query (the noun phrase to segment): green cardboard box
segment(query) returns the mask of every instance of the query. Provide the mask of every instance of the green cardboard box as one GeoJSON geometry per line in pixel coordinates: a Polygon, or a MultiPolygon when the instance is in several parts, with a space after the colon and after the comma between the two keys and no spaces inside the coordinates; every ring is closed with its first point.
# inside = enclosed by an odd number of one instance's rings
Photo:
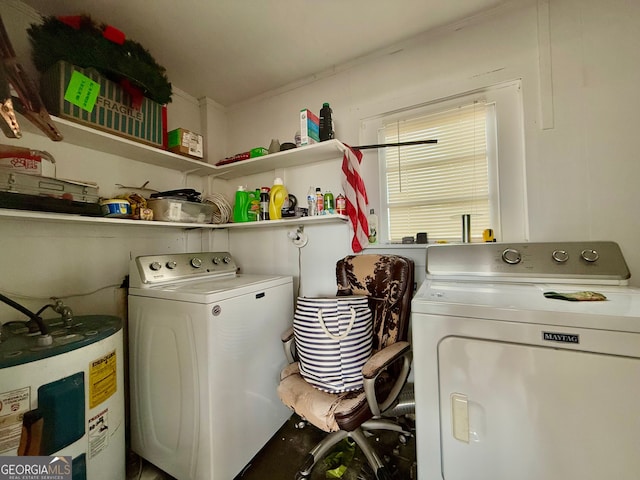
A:
{"type": "Polygon", "coordinates": [[[132,107],[131,96],[116,83],[106,78],[94,69],[81,68],[64,61],[60,61],[41,76],[41,95],[49,113],[59,117],[102,130],[106,132],[154,146],[163,147],[163,106],[145,97],[139,110],[132,107]],[[74,72],[81,74],[74,76],[74,72]],[[80,78],[81,84],[77,83],[80,78]]]}

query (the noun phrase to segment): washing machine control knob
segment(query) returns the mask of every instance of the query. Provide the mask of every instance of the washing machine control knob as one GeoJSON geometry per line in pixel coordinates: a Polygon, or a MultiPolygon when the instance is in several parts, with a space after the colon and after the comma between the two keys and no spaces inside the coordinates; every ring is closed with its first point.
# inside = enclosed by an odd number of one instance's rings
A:
{"type": "Polygon", "coordinates": [[[521,255],[519,251],[515,249],[511,248],[506,248],[502,253],[502,257],[503,261],[509,264],[516,264],[520,263],[521,259],[521,255]]]}
{"type": "Polygon", "coordinates": [[[175,261],[170,261],[166,263],[166,267],[171,270],[176,268],[177,264],[175,261]]]}
{"type": "Polygon", "coordinates": [[[218,257],[213,257],[212,261],[214,265],[218,265],[220,262],[220,258],[218,257]]]}
{"type": "Polygon", "coordinates": [[[157,271],[161,269],[162,267],[162,266],[159,262],[155,262],[155,261],[151,263],[149,267],[152,271],[157,271]]]}
{"type": "Polygon", "coordinates": [[[563,263],[567,262],[569,258],[569,254],[564,250],[557,250],[553,251],[552,256],[553,260],[558,263],[563,263]]]}
{"type": "Polygon", "coordinates": [[[599,254],[596,250],[590,249],[586,249],[581,252],[581,257],[586,261],[592,263],[598,260],[599,258],[599,254]]]}
{"type": "Polygon", "coordinates": [[[223,258],[223,262],[226,264],[229,264],[231,262],[231,258],[230,256],[226,256],[223,258]]]}
{"type": "Polygon", "coordinates": [[[202,261],[200,258],[196,257],[195,257],[191,259],[190,264],[195,268],[200,268],[202,265],[202,261]]]}

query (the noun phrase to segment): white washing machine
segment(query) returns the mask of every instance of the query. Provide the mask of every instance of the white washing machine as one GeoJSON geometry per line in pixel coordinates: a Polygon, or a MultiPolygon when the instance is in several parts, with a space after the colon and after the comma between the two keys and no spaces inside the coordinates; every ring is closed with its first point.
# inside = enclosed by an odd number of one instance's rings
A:
{"type": "Polygon", "coordinates": [[[427,248],[427,277],[412,301],[412,320],[416,407],[418,474],[419,480],[600,480],[604,479],[637,480],[640,468],[640,290],[626,286],[630,275],[619,247],[614,242],[569,242],[565,243],[480,244],[440,245],[427,248]],[[569,301],[552,297],[574,296],[580,292],[595,292],[607,298],[600,301],[569,301]]]}
{"type": "Polygon", "coordinates": [[[293,323],[293,295],[292,278],[287,276],[249,275],[238,274],[235,260],[226,252],[194,253],[144,256],[133,259],[130,269],[129,315],[131,404],[131,448],[141,456],[179,480],[228,480],[233,479],[291,415],[276,394],[280,371],[286,363],[279,336],[293,323]]]}

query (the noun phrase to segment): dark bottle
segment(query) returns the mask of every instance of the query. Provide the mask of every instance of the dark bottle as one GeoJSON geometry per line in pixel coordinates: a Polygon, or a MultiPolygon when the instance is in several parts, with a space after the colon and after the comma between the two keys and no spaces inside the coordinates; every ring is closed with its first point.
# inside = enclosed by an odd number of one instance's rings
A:
{"type": "Polygon", "coordinates": [[[332,119],[332,110],[329,103],[324,102],[319,117],[319,137],[321,142],[324,141],[329,140],[334,138],[333,124],[332,119]]]}
{"type": "Polygon", "coordinates": [[[262,187],[260,191],[260,211],[259,220],[269,220],[270,218],[269,214],[270,192],[270,187],[262,187]]]}

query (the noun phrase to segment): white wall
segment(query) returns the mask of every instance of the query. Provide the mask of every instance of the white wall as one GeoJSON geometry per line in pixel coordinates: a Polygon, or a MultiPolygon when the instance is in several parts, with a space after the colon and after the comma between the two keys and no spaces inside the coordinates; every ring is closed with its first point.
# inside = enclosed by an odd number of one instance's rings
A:
{"type": "MultiPolygon", "coordinates": [[[[640,22],[640,3],[621,0],[550,0],[548,17],[541,8],[540,29],[537,1],[515,2],[498,12],[415,38],[412,42],[391,47],[378,56],[335,71],[308,85],[273,93],[228,109],[228,155],[267,143],[273,137],[289,141],[297,128],[297,111],[306,107],[318,111],[325,100],[331,103],[337,122],[337,137],[346,143],[357,144],[365,137],[359,129],[362,120],[379,114],[515,79],[521,79],[523,90],[526,160],[526,183],[527,219],[531,241],[594,240],[608,239],[620,243],[633,275],[632,283],[640,286],[640,252],[636,247],[640,230],[638,221],[640,165],[636,157],[635,137],[640,130],[639,107],[640,64],[636,62],[638,47],[637,26],[640,22]],[[545,54],[550,52],[550,64],[544,65],[545,54]]],[[[374,153],[365,155],[365,177],[374,205],[377,200],[377,168],[374,153]]],[[[339,164],[326,163],[316,178],[319,185],[339,185],[339,164]]],[[[304,266],[310,272],[345,252],[336,246],[335,255],[309,255],[313,263],[304,266]]],[[[287,175],[287,183],[297,194],[306,192],[308,181],[287,175]]],[[[268,258],[272,268],[281,268],[282,258],[268,258]]],[[[322,231],[318,243],[330,243],[330,234],[322,231]]],[[[288,269],[295,271],[293,259],[289,259],[288,269]]],[[[239,256],[244,255],[244,248],[234,252],[239,256]]],[[[501,238],[506,241],[520,240],[516,238],[501,238]]]]}

